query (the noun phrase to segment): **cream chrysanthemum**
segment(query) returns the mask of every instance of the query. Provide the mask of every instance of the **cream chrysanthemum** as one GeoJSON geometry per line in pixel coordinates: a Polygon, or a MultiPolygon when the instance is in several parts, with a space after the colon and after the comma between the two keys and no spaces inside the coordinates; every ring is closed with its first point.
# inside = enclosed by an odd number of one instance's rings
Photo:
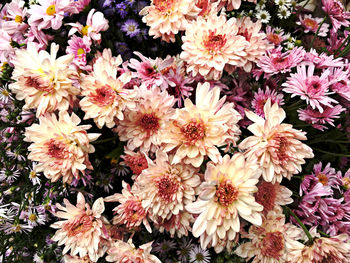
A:
{"type": "Polygon", "coordinates": [[[73,177],[79,179],[81,175],[85,173],[85,169],[93,169],[89,161],[88,154],[94,152],[94,147],[88,143],[95,140],[101,135],[99,134],[85,132],[92,125],[84,125],[78,126],[80,120],[78,116],[73,113],[70,117],[67,112],[60,112],[58,120],[55,114],[47,114],[39,117],[40,124],[34,124],[26,129],[24,141],[33,142],[28,148],[30,152],[27,158],[40,163],[36,167],[36,172],[43,172],[45,176],[53,182],[57,181],[62,176],[64,183],[72,183],[73,177]]]}
{"type": "Polygon", "coordinates": [[[124,88],[124,85],[131,80],[131,73],[127,72],[123,73],[120,77],[117,77],[118,66],[122,64],[122,60],[121,56],[115,57],[112,56],[111,50],[105,49],[100,57],[97,58],[93,68],[93,72],[83,78],[81,85],[81,95],[85,97],[80,101],[80,105],[85,114],[84,119],[93,118],[96,124],[100,129],[105,125],[109,128],[115,127],[114,117],[122,120],[124,117],[123,112],[127,107],[132,108],[135,106],[134,99],[136,91],[124,88]]]}
{"type": "Polygon", "coordinates": [[[190,165],[180,164],[171,165],[171,159],[172,157],[159,150],[156,154],[156,161],[148,160],[149,167],[143,171],[137,178],[135,182],[137,186],[134,194],[142,200],[142,206],[147,210],[152,221],[162,224],[163,221],[168,220],[174,215],[178,215],[182,211],[184,211],[184,206],[195,200],[196,189],[200,183],[200,178],[197,173],[197,170],[190,165]]]}
{"type": "Polygon", "coordinates": [[[186,206],[186,210],[194,214],[199,214],[193,226],[192,232],[195,237],[200,237],[201,246],[204,250],[209,243],[214,247],[219,246],[215,251],[220,252],[224,247],[221,241],[230,242],[234,240],[236,235],[240,230],[240,217],[250,222],[255,225],[261,225],[262,221],[261,214],[258,212],[263,210],[263,207],[256,202],[253,194],[257,191],[256,185],[261,172],[256,164],[252,162],[246,161],[242,153],[235,153],[230,160],[230,155],[225,155],[222,161],[217,164],[209,161],[204,177],[205,181],[201,184],[197,201],[186,206]]]}
{"type": "Polygon", "coordinates": [[[228,143],[235,143],[238,139],[240,132],[237,122],[241,119],[240,115],[234,108],[234,103],[225,103],[225,97],[219,99],[221,89],[217,86],[210,90],[210,83],[198,84],[196,91],[196,105],[193,104],[190,99],[186,99],[184,103],[185,108],[177,109],[175,115],[169,124],[161,139],[164,144],[164,150],[168,152],[174,149],[176,150],[175,155],[173,159],[173,163],[179,163],[183,161],[187,164],[191,164],[197,168],[201,165],[206,155],[210,157],[212,161],[217,162],[221,159],[221,155],[217,147],[222,146],[228,143]]]}
{"type": "Polygon", "coordinates": [[[54,43],[51,46],[50,54],[43,50],[39,52],[34,44],[29,42],[26,49],[20,49],[16,51],[16,57],[11,61],[14,66],[14,71],[12,77],[16,82],[9,85],[10,89],[15,93],[18,100],[25,100],[24,109],[37,109],[36,116],[38,117],[47,112],[53,112],[57,110],[63,111],[68,110],[69,106],[72,105],[80,91],[77,87],[73,86],[73,80],[78,79],[79,75],[73,70],[69,69],[69,65],[74,59],[74,55],[67,55],[56,58],[59,46],[54,43]]]}
{"type": "Polygon", "coordinates": [[[58,204],[55,205],[60,210],[53,214],[57,217],[64,219],[51,225],[52,228],[58,229],[52,239],[53,240],[58,242],[58,245],[64,245],[63,254],[65,254],[71,249],[71,256],[78,255],[82,258],[88,256],[91,261],[95,262],[106,252],[99,246],[101,239],[108,239],[107,232],[102,220],[101,214],[103,213],[105,208],[104,205],[103,198],[100,198],[95,201],[92,208],[86,203],[83,195],[79,191],[77,198],[77,205],[75,206],[70,203],[67,199],[64,199],[65,207],[58,204]]]}
{"type": "Polygon", "coordinates": [[[190,0],[152,0],[151,6],[147,6],[141,10],[140,15],[143,15],[142,21],[150,27],[149,31],[149,35],[155,38],[161,37],[161,39],[167,42],[175,42],[175,35],[180,31],[185,30],[188,26],[188,19],[195,17],[199,13],[199,9],[195,5],[196,1],[190,0]]]}
{"type": "Polygon", "coordinates": [[[195,75],[199,74],[208,79],[220,80],[225,66],[245,66],[247,53],[244,51],[249,45],[244,36],[238,35],[238,26],[235,18],[230,18],[228,21],[225,15],[216,16],[216,14],[212,14],[206,17],[199,17],[188,26],[185,34],[182,38],[183,43],[182,48],[183,50],[179,57],[188,64],[187,69],[187,73],[191,72],[195,75]]]}
{"type": "Polygon", "coordinates": [[[263,221],[262,225],[258,227],[254,226],[251,226],[248,234],[243,234],[242,237],[245,238],[250,239],[250,242],[247,242],[239,246],[235,251],[236,254],[241,257],[246,258],[247,261],[254,257],[252,263],[285,263],[289,258],[289,254],[292,248],[298,247],[299,242],[297,240],[303,238],[303,230],[289,223],[285,224],[285,217],[282,213],[282,209],[277,209],[269,212],[263,221]]]}
{"type": "Polygon", "coordinates": [[[290,179],[292,175],[302,171],[301,164],[305,163],[304,158],[311,158],[314,156],[311,148],[299,141],[302,140],[306,140],[305,132],[300,131],[292,128],[292,125],[282,123],[286,116],[286,115],[283,109],[279,107],[277,103],[271,106],[271,102],[269,98],[264,107],[264,113],[265,119],[249,111],[246,111],[246,116],[255,123],[247,127],[254,135],[243,140],[239,145],[240,149],[245,150],[244,155],[250,160],[257,161],[263,170],[263,177],[265,181],[274,183],[277,182],[281,182],[283,177],[290,179]]]}
{"type": "Polygon", "coordinates": [[[143,86],[134,88],[138,95],[136,98],[136,105],[135,109],[127,109],[124,114],[125,118],[119,121],[116,130],[121,141],[128,141],[127,146],[132,150],[133,150],[139,147],[141,151],[147,152],[150,151],[155,152],[157,148],[161,143],[160,139],[162,133],[166,127],[169,120],[174,114],[175,110],[172,108],[175,102],[174,97],[169,95],[166,91],[162,91],[162,93],[158,87],[147,88],[143,86]]]}

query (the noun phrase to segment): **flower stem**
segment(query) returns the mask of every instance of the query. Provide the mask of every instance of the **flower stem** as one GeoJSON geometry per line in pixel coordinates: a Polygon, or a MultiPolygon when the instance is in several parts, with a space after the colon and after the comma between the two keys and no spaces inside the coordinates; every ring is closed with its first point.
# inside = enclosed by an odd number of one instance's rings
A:
{"type": "Polygon", "coordinates": [[[313,243],[313,238],[310,233],[306,227],[302,222],[289,207],[285,206],[285,207],[289,214],[293,216],[295,220],[296,220],[303,230],[311,243],[313,243]]]}
{"type": "Polygon", "coordinates": [[[108,138],[95,141],[89,143],[94,144],[99,144],[115,140],[117,139],[114,137],[110,137],[112,138],[108,138]]]}
{"type": "Polygon", "coordinates": [[[338,156],[343,157],[350,157],[350,154],[341,154],[325,151],[317,148],[313,148],[313,150],[317,150],[316,151],[330,155],[338,156]]]}
{"type": "Polygon", "coordinates": [[[321,23],[320,24],[312,40],[310,47],[310,50],[312,48],[315,40],[321,28],[327,17],[325,16],[321,23]]]}

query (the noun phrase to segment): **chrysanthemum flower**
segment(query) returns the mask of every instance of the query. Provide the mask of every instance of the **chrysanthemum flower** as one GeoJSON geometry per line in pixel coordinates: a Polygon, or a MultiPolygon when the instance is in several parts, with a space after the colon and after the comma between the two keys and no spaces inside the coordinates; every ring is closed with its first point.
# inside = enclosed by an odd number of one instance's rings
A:
{"type": "Polygon", "coordinates": [[[178,215],[182,210],[183,212],[185,206],[195,200],[196,187],[200,184],[200,179],[197,174],[197,170],[190,165],[182,164],[171,164],[171,160],[172,156],[169,156],[165,153],[159,150],[156,154],[156,160],[154,161],[148,160],[149,167],[143,171],[137,178],[135,182],[137,185],[134,192],[142,201],[142,205],[149,213],[151,219],[156,222],[161,222],[164,220],[168,220],[174,215],[178,215]]]}
{"type": "Polygon", "coordinates": [[[28,27],[29,27],[27,23],[25,23],[25,19],[27,14],[27,8],[24,7],[25,1],[15,0],[9,3],[5,4],[1,13],[2,13],[3,16],[0,23],[0,27],[10,35],[19,34],[23,34],[28,27]]]}
{"type": "Polygon", "coordinates": [[[286,36],[284,34],[283,30],[282,30],[275,28],[270,27],[272,26],[267,26],[266,29],[266,38],[268,41],[276,46],[280,45],[282,41],[286,40],[286,36]]]}
{"type": "Polygon", "coordinates": [[[305,132],[300,131],[292,128],[292,125],[282,123],[286,116],[286,115],[283,109],[278,107],[276,103],[271,106],[271,102],[269,99],[264,107],[265,120],[250,111],[246,111],[246,116],[254,122],[254,123],[247,128],[255,135],[247,138],[242,141],[239,146],[240,149],[245,150],[245,155],[248,159],[257,161],[260,166],[263,170],[262,174],[265,181],[274,183],[277,182],[281,182],[283,176],[290,179],[292,175],[301,171],[301,164],[305,163],[304,158],[311,158],[314,156],[311,148],[308,146],[300,142],[300,140],[306,140],[305,132]]]}
{"type": "MultiPolygon", "coordinates": [[[[321,18],[313,18],[311,14],[307,15],[301,16],[299,16],[299,21],[296,22],[296,24],[301,25],[304,27],[304,33],[310,33],[308,32],[315,33],[316,33],[323,19],[321,18]]],[[[318,35],[321,36],[326,37],[328,32],[329,25],[327,23],[323,23],[320,29],[319,30],[318,35]]]]}
{"type": "Polygon", "coordinates": [[[82,38],[75,35],[73,35],[69,41],[68,39],[68,45],[69,45],[66,50],[67,55],[68,54],[73,54],[74,56],[73,64],[79,69],[84,70],[91,70],[91,66],[90,65],[86,66],[87,60],[86,61],[86,56],[91,50],[90,45],[91,47],[91,39],[89,39],[86,35],[82,38]]]}
{"type": "Polygon", "coordinates": [[[200,194],[197,201],[186,206],[186,210],[194,214],[199,214],[193,226],[192,232],[195,237],[200,237],[200,241],[202,248],[206,248],[210,242],[214,248],[222,239],[229,242],[235,239],[236,234],[240,231],[240,217],[256,225],[260,225],[262,223],[260,211],[264,208],[256,202],[253,195],[257,190],[256,185],[261,172],[256,164],[246,161],[242,153],[235,153],[231,159],[229,155],[224,155],[223,160],[216,164],[209,162],[205,171],[204,180],[199,189],[200,194]]]}
{"type": "MultiPolygon", "coordinates": [[[[205,17],[199,17],[188,26],[185,34],[182,38],[183,43],[182,47],[183,51],[180,55],[181,59],[188,63],[187,72],[191,72],[195,75],[199,74],[208,79],[220,80],[225,66],[236,67],[244,66],[247,61],[247,54],[245,50],[248,48],[249,44],[245,37],[239,34],[239,29],[235,18],[231,18],[227,20],[226,16],[222,14],[218,16],[215,13],[205,17]]],[[[260,35],[256,34],[259,40],[260,35]]],[[[249,35],[254,32],[248,32],[249,35]]]]}
{"type": "Polygon", "coordinates": [[[140,175],[143,170],[149,167],[148,166],[147,160],[144,153],[140,151],[136,152],[131,151],[131,150],[126,147],[124,147],[124,155],[121,155],[120,157],[125,160],[120,164],[130,167],[130,168],[135,176],[134,180],[136,179],[138,175],[140,175]]]}
{"type": "Polygon", "coordinates": [[[68,68],[74,57],[73,55],[67,55],[56,58],[59,46],[54,43],[51,46],[51,54],[45,51],[38,52],[33,43],[28,43],[27,50],[18,50],[15,57],[12,61],[15,67],[12,77],[16,82],[9,85],[10,89],[15,93],[18,100],[25,100],[25,105],[24,109],[36,109],[36,115],[37,117],[47,112],[52,112],[57,110],[64,111],[68,109],[70,105],[72,105],[80,91],[77,87],[73,86],[73,80],[78,78],[77,72],[68,68]]]}
{"type": "Polygon", "coordinates": [[[164,150],[168,152],[175,149],[176,151],[173,159],[173,163],[178,163],[182,160],[186,163],[199,167],[202,163],[206,155],[210,157],[212,161],[216,162],[221,159],[221,155],[217,147],[236,142],[240,133],[237,123],[241,118],[240,114],[233,108],[233,103],[224,103],[225,97],[219,100],[220,88],[216,86],[210,91],[210,84],[207,82],[203,84],[198,84],[196,91],[196,106],[188,99],[185,100],[185,108],[181,109],[176,109],[175,117],[170,122],[161,139],[164,144],[164,150]]]}
{"type": "Polygon", "coordinates": [[[307,70],[305,65],[297,66],[297,73],[293,74],[289,77],[288,77],[286,82],[282,84],[284,92],[293,94],[290,97],[300,96],[301,99],[306,101],[313,109],[317,108],[322,114],[324,110],[324,106],[333,107],[331,103],[338,103],[337,101],[327,96],[333,93],[328,91],[330,86],[337,81],[335,80],[330,80],[330,70],[324,70],[320,76],[314,75],[315,65],[312,64],[307,67],[307,70]]]}
{"type": "Polygon", "coordinates": [[[152,247],[152,242],[147,243],[142,245],[138,248],[135,247],[131,240],[128,241],[128,243],[118,240],[112,244],[111,248],[107,251],[108,255],[105,259],[109,262],[124,262],[129,263],[127,262],[150,263],[163,263],[155,256],[150,254],[152,247]]]}
{"type": "Polygon", "coordinates": [[[74,256],[67,254],[65,254],[63,258],[63,263],[94,263],[88,258],[90,257],[86,256],[82,258],[78,256],[74,256]]]}
{"type": "Polygon", "coordinates": [[[350,16],[350,12],[345,11],[343,5],[340,1],[336,0],[322,0],[322,7],[323,11],[327,13],[331,21],[333,27],[332,30],[336,33],[341,26],[348,27],[350,24],[350,20],[349,22],[350,16]]]}
{"type": "Polygon", "coordinates": [[[118,66],[122,64],[122,60],[121,56],[113,57],[110,49],[105,49],[100,57],[99,56],[93,66],[93,72],[82,79],[81,88],[81,95],[85,97],[80,101],[80,105],[85,114],[84,119],[93,118],[96,124],[100,129],[105,125],[109,128],[111,128],[115,126],[114,118],[121,119],[125,118],[123,112],[127,107],[131,108],[135,107],[134,98],[137,93],[133,90],[125,89],[124,85],[131,80],[131,76],[127,71],[117,78],[118,66]]]}
{"type": "Polygon", "coordinates": [[[149,35],[155,38],[161,37],[161,39],[167,42],[175,42],[175,36],[178,32],[186,29],[188,25],[188,19],[197,15],[199,10],[195,6],[196,1],[188,0],[152,0],[151,6],[147,6],[141,10],[140,15],[145,16],[141,19],[145,23],[150,27],[149,31],[149,35]]]}
{"type": "Polygon", "coordinates": [[[138,148],[142,151],[146,152],[150,151],[155,152],[157,148],[161,143],[161,135],[167,127],[169,120],[174,114],[174,109],[172,108],[175,102],[173,97],[169,95],[166,91],[162,91],[162,93],[158,87],[152,87],[149,89],[144,86],[134,88],[138,95],[136,99],[136,107],[133,109],[126,109],[124,113],[124,119],[119,121],[115,130],[118,134],[121,141],[127,141],[128,148],[132,150],[138,148]]]}
{"type": "Polygon", "coordinates": [[[252,225],[249,230],[249,234],[243,234],[242,237],[250,239],[250,241],[239,246],[235,251],[237,255],[244,258],[248,261],[254,257],[252,263],[272,263],[285,262],[289,260],[289,254],[292,248],[298,247],[300,243],[297,240],[303,237],[303,230],[291,224],[285,222],[285,217],[280,209],[275,209],[277,210],[270,211],[264,219],[262,225],[258,227],[252,225]]]}
{"type": "Polygon", "coordinates": [[[172,238],[176,235],[179,238],[183,236],[188,236],[188,233],[191,232],[192,228],[191,226],[194,221],[194,219],[193,215],[185,210],[181,210],[178,214],[174,214],[168,219],[163,219],[160,217],[155,217],[157,218],[154,222],[154,226],[158,229],[161,234],[165,231],[169,233],[172,238]]]}
{"type": "Polygon", "coordinates": [[[123,181],[122,184],[123,187],[121,195],[117,193],[104,199],[105,202],[118,202],[121,204],[113,209],[115,215],[113,218],[113,223],[118,225],[123,224],[129,229],[131,229],[140,226],[142,223],[151,234],[152,230],[147,219],[147,211],[142,206],[142,200],[137,196],[132,193],[130,185],[123,181]]]}
{"type": "Polygon", "coordinates": [[[52,239],[53,240],[58,242],[58,245],[64,245],[63,254],[65,254],[70,250],[72,256],[77,255],[82,258],[88,256],[91,261],[96,262],[99,257],[103,256],[104,252],[99,246],[100,240],[103,239],[108,239],[107,231],[102,220],[102,214],[105,208],[104,205],[103,198],[100,198],[95,201],[91,209],[88,203],[86,203],[83,195],[79,192],[77,196],[77,205],[75,206],[70,203],[67,199],[64,199],[65,206],[58,204],[55,206],[60,210],[54,213],[55,216],[64,220],[56,222],[50,226],[53,228],[58,229],[52,239]]]}
{"type": "Polygon", "coordinates": [[[58,120],[54,114],[49,114],[39,117],[40,124],[34,124],[26,129],[24,141],[33,142],[28,148],[30,152],[27,158],[40,163],[36,167],[36,172],[43,172],[45,176],[53,182],[57,181],[61,177],[63,177],[63,182],[71,183],[74,177],[79,179],[81,175],[85,173],[85,169],[93,169],[88,158],[88,153],[94,152],[94,147],[88,143],[95,140],[101,135],[92,133],[87,134],[86,130],[92,125],[84,125],[78,126],[80,120],[78,116],[73,113],[70,117],[67,112],[60,112],[58,120]]]}
{"type": "Polygon", "coordinates": [[[279,94],[274,90],[270,90],[267,86],[265,91],[259,88],[257,92],[254,94],[254,98],[252,102],[251,103],[255,113],[260,116],[264,118],[264,106],[268,99],[270,99],[272,104],[276,103],[280,106],[284,104],[283,95],[284,94],[279,94]]]}
{"type": "Polygon", "coordinates": [[[323,263],[327,262],[336,263],[345,263],[349,261],[350,255],[350,243],[348,243],[349,237],[345,234],[335,236],[328,238],[324,237],[316,238],[311,245],[304,245],[299,242],[299,246],[292,249],[287,262],[290,263],[323,263]]]}

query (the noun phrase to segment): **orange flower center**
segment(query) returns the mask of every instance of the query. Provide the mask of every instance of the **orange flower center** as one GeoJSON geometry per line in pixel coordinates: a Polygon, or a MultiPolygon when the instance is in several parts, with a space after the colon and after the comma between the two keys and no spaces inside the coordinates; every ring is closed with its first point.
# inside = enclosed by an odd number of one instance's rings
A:
{"type": "Polygon", "coordinates": [[[176,1],[177,0],[154,0],[153,3],[157,10],[163,13],[167,13],[169,14],[175,5],[176,1]]]}
{"type": "Polygon", "coordinates": [[[83,36],[87,36],[88,34],[88,30],[89,26],[88,25],[84,26],[81,30],[81,32],[83,36]]]}
{"type": "Polygon", "coordinates": [[[90,93],[89,97],[91,102],[99,106],[99,107],[103,107],[109,105],[111,105],[114,101],[116,97],[116,93],[109,85],[105,85],[96,89],[93,93],[90,93]]]}
{"type": "Polygon", "coordinates": [[[324,174],[321,173],[317,175],[317,177],[320,183],[321,183],[325,186],[329,185],[328,184],[328,177],[324,174]]]}
{"type": "Polygon", "coordinates": [[[158,189],[158,196],[164,200],[166,202],[170,202],[174,200],[174,194],[176,194],[179,187],[179,183],[173,179],[172,179],[168,176],[165,175],[157,179],[156,184],[156,185],[158,189]]]}
{"type": "Polygon", "coordinates": [[[79,56],[83,54],[85,54],[85,50],[83,48],[79,48],[77,51],[77,55],[79,56]]]}
{"type": "Polygon", "coordinates": [[[306,27],[307,28],[313,30],[311,31],[316,31],[318,28],[318,23],[314,20],[309,18],[305,18],[307,19],[304,19],[304,23],[306,27]]]}
{"type": "Polygon", "coordinates": [[[204,42],[204,47],[211,53],[217,53],[226,43],[226,35],[216,34],[216,32],[212,31],[210,31],[208,36],[206,40],[204,42]]]}
{"type": "Polygon", "coordinates": [[[51,139],[46,143],[47,149],[47,153],[50,157],[58,159],[65,159],[68,153],[69,153],[66,149],[66,145],[62,142],[52,139],[51,139]]]}
{"type": "Polygon", "coordinates": [[[281,232],[277,231],[275,232],[271,232],[267,233],[262,242],[262,245],[261,252],[263,256],[270,257],[277,259],[280,257],[284,248],[284,238],[281,232]]]}
{"type": "Polygon", "coordinates": [[[238,199],[239,192],[237,188],[232,184],[230,180],[227,180],[220,182],[219,186],[218,186],[215,194],[217,198],[217,201],[223,206],[227,207],[233,203],[234,201],[238,199]]]}
{"type": "Polygon", "coordinates": [[[274,208],[276,196],[276,192],[274,184],[273,184],[269,182],[261,181],[258,186],[258,192],[255,193],[255,198],[256,202],[264,206],[264,213],[266,213],[274,208]]]}
{"type": "Polygon", "coordinates": [[[349,189],[350,187],[350,178],[349,177],[345,177],[344,179],[343,177],[343,184],[346,189],[349,189]]]}
{"type": "Polygon", "coordinates": [[[56,13],[55,6],[56,5],[51,5],[47,8],[46,12],[48,16],[49,14],[51,16],[55,14],[56,13]]]}
{"type": "Polygon", "coordinates": [[[281,39],[279,35],[274,33],[271,33],[267,35],[267,40],[275,44],[276,45],[278,45],[281,41],[281,39]]]}
{"type": "Polygon", "coordinates": [[[20,23],[24,22],[23,21],[23,20],[22,16],[16,15],[15,20],[15,22],[20,23]]]}
{"type": "Polygon", "coordinates": [[[203,121],[198,121],[194,119],[193,119],[188,123],[186,124],[181,127],[181,131],[185,137],[187,141],[188,144],[195,144],[195,142],[205,137],[205,129],[203,121]]]}
{"type": "Polygon", "coordinates": [[[63,228],[67,233],[68,236],[75,236],[81,233],[84,233],[88,231],[92,228],[93,222],[91,217],[85,214],[79,217],[72,222],[65,224],[63,228]]]}
{"type": "Polygon", "coordinates": [[[32,213],[33,214],[29,214],[31,215],[27,218],[31,221],[34,222],[37,220],[37,216],[36,215],[32,213]]]}
{"type": "Polygon", "coordinates": [[[149,135],[153,132],[156,132],[159,128],[160,126],[159,121],[160,119],[153,113],[147,113],[142,115],[139,121],[139,125],[147,132],[147,136],[151,136],[149,135]]]}

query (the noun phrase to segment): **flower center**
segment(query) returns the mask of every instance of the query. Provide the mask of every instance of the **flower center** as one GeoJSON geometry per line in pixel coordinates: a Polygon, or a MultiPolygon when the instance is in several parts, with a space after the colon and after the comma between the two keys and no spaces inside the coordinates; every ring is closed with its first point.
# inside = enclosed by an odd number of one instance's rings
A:
{"type": "Polygon", "coordinates": [[[275,155],[278,160],[279,164],[286,165],[287,163],[291,158],[291,157],[288,153],[288,145],[289,147],[288,139],[282,136],[278,135],[271,141],[273,149],[275,155]]]}
{"type": "Polygon", "coordinates": [[[93,224],[92,220],[89,216],[85,214],[80,217],[76,219],[74,219],[74,221],[65,225],[64,225],[63,229],[68,232],[67,234],[69,237],[78,235],[78,234],[87,232],[88,231],[92,228],[92,224],[93,224]]]}
{"type": "Polygon", "coordinates": [[[250,41],[252,35],[253,34],[249,32],[248,29],[243,29],[243,27],[240,27],[238,32],[237,35],[240,35],[246,38],[247,41],[250,41]]]}
{"type": "Polygon", "coordinates": [[[153,3],[156,8],[159,12],[170,14],[172,10],[175,5],[176,0],[154,0],[153,3]]]}
{"type": "Polygon", "coordinates": [[[64,159],[68,153],[68,152],[66,149],[66,148],[65,144],[59,141],[53,140],[55,139],[51,139],[46,143],[47,147],[47,153],[50,157],[58,159],[64,159]]]}
{"type": "Polygon", "coordinates": [[[343,184],[346,189],[349,189],[350,187],[350,178],[349,177],[345,177],[344,179],[343,177],[343,184]]]}
{"type": "Polygon", "coordinates": [[[31,171],[29,175],[31,179],[32,178],[36,178],[37,176],[36,177],[36,172],[35,171],[31,171]]]}
{"type": "Polygon", "coordinates": [[[158,189],[158,196],[162,198],[164,201],[169,202],[173,201],[174,197],[175,198],[174,194],[176,194],[179,187],[179,183],[168,176],[163,176],[156,181],[156,185],[158,189]]]}
{"type": "Polygon", "coordinates": [[[30,221],[35,222],[37,220],[37,216],[36,215],[32,213],[32,215],[31,213],[29,217],[28,217],[30,221]]]}
{"type": "Polygon", "coordinates": [[[276,192],[274,184],[265,181],[261,181],[258,186],[258,192],[255,193],[255,198],[256,202],[264,206],[264,213],[266,213],[274,208],[276,196],[276,192]]]}
{"type": "Polygon", "coordinates": [[[127,220],[126,224],[131,226],[132,224],[139,221],[145,217],[145,211],[142,206],[141,201],[137,201],[133,199],[134,200],[128,200],[122,205],[126,208],[124,209],[125,217],[127,220]]]}
{"type": "Polygon", "coordinates": [[[314,20],[309,18],[305,18],[304,21],[305,26],[307,29],[311,29],[312,31],[316,31],[318,28],[318,23],[314,20]]]}
{"type": "Polygon", "coordinates": [[[49,14],[51,16],[55,14],[56,13],[55,6],[56,5],[51,5],[47,8],[46,12],[48,16],[49,14]]]}
{"type": "Polygon", "coordinates": [[[284,248],[284,238],[281,232],[277,231],[275,232],[271,232],[267,233],[265,237],[263,238],[261,252],[263,256],[271,257],[277,259],[280,257],[284,248]]]}
{"type": "Polygon", "coordinates": [[[22,16],[16,15],[15,20],[15,22],[20,23],[24,22],[23,21],[23,20],[22,16]]]}
{"type": "Polygon", "coordinates": [[[307,93],[309,96],[310,97],[314,97],[312,96],[317,95],[323,93],[322,85],[318,76],[312,76],[307,79],[305,85],[306,83],[307,89],[307,93]]]}
{"type": "Polygon", "coordinates": [[[288,62],[287,64],[288,60],[288,57],[284,57],[280,55],[281,56],[275,57],[272,59],[272,62],[278,70],[281,70],[287,67],[288,65],[287,66],[288,62]]]}
{"type": "Polygon", "coordinates": [[[149,137],[152,132],[156,132],[159,128],[160,127],[159,122],[160,119],[153,113],[147,113],[142,115],[139,121],[139,124],[147,133],[149,137]]]}
{"type": "Polygon", "coordinates": [[[328,184],[328,177],[324,174],[321,173],[317,175],[317,177],[320,183],[321,183],[325,186],[329,185],[328,184]]]}
{"type": "Polygon", "coordinates": [[[198,121],[194,119],[193,118],[190,122],[181,127],[181,131],[185,137],[188,143],[193,145],[197,141],[205,137],[205,130],[204,125],[202,120],[198,121]]]}
{"type": "Polygon", "coordinates": [[[230,180],[226,180],[221,182],[220,182],[219,186],[218,186],[215,194],[219,203],[224,206],[227,207],[233,203],[234,201],[238,199],[239,192],[237,188],[232,184],[230,180]]]}
{"type": "Polygon", "coordinates": [[[276,45],[278,45],[281,41],[281,40],[279,35],[274,33],[269,34],[267,36],[267,40],[275,44],[276,45]]]}
{"type": "Polygon", "coordinates": [[[213,31],[209,31],[209,34],[207,38],[204,42],[204,45],[207,50],[211,53],[217,53],[226,43],[226,35],[220,35],[222,34],[216,35],[217,34],[213,31]]]}
{"type": "Polygon", "coordinates": [[[9,92],[5,89],[4,88],[1,92],[1,93],[3,96],[8,97],[9,96],[9,92]]]}
{"type": "Polygon", "coordinates": [[[31,76],[29,77],[25,77],[25,85],[29,87],[32,87],[40,91],[46,92],[49,93],[55,92],[54,91],[53,85],[46,85],[40,78],[40,76],[31,76]]]}
{"type": "Polygon", "coordinates": [[[83,48],[79,48],[77,51],[77,55],[79,56],[85,54],[85,50],[83,48]]]}
{"type": "Polygon", "coordinates": [[[100,107],[105,107],[103,106],[111,105],[114,101],[116,97],[116,93],[109,85],[105,85],[96,89],[92,94],[91,92],[89,97],[91,102],[92,102],[100,107]]]}
{"type": "Polygon", "coordinates": [[[88,30],[89,26],[88,25],[84,26],[81,30],[81,32],[83,36],[87,36],[88,34],[88,30]]]}
{"type": "Polygon", "coordinates": [[[143,154],[139,153],[138,154],[134,156],[130,155],[125,155],[127,156],[123,157],[125,162],[127,166],[129,166],[134,174],[137,175],[141,174],[141,173],[144,169],[148,168],[148,164],[146,158],[143,154]]]}

